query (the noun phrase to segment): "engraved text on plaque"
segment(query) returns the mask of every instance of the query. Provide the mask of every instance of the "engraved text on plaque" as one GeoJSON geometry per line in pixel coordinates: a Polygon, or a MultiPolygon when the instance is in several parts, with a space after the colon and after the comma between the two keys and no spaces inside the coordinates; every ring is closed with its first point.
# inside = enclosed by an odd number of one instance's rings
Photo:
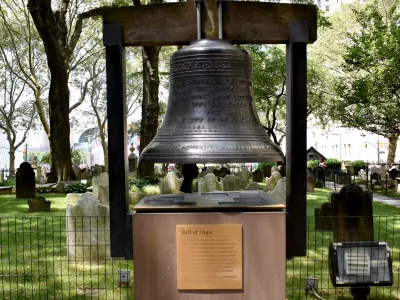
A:
{"type": "Polygon", "coordinates": [[[180,290],[224,290],[243,289],[242,242],[242,224],[222,224],[220,225],[176,225],[177,255],[177,288],[180,290]]]}

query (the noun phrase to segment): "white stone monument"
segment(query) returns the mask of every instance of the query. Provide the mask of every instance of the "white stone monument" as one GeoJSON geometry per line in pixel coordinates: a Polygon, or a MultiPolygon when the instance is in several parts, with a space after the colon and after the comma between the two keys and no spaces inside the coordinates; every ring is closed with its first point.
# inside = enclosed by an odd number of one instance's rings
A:
{"type": "Polygon", "coordinates": [[[93,177],[92,184],[92,189],[93,193],[100,202],[101,203],[105,205],[108,205],[109,199],[109,177],[107,173],[102,173],[97,177],[93,177]]]}
{"type": "Polygon", "coordinates": [[[84,193],[75,205],[68,204],[66,208],[67,236],[67,255],[69,260],[83,261],[82,260],[94,263],[105,260],[110,258],[110,239],[109,216],[109,211],[108,206],[103,205],[98,201],[93,193],[84,193]]]}
{"type": "Polygon", "coordinates": [[[227,175],[222,179],[223,189],[225,191],[237,191],[238,189],[236,183],[236,177],[233,175],[227,175]]]}
{"type": "Polygon", "coordinates": [[[267,196],[282,203],[286,205],[286,178],[279,179],[273,191],[271,191],[267,192],[267,196]]]}
{"type": "Polygon", "coordinates": [[[199,180],[198,184],[199,192],[205,192],[222,191],[223,189],[223,185],[222,183],[217,181],[215,176],[213,173],[209,173],[204,177],[199,180]]]}
{"type": "Polygon", "coordinates": [[[270,178],[266,178],[266,191],[272,191],[274,190],[277,183],[282,177],[280,173],[277,171],[273,171],[270,178]]]}
{"type": "Polygon", "coordinates": [[[256,182],[251,182],[246,188],[246,190],[262,190],[262,187],[256,182]]]}
{"type": "Polygon", "coordinates": [[[179,178],[175,172],[169,172],[165,178],[164,179],[160,179],[159,183],[160,191],[161,194],[176,194],[180,193],[180,189],[183,182],[183,178],[179,178]]]}

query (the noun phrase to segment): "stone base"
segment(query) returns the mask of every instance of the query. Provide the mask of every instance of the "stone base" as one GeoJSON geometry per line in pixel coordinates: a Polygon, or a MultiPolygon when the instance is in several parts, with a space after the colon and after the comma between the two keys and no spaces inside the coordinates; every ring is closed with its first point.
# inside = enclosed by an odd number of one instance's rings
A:
{"type": "Polygon", "coordinates": [[[11,186],[9,187],[0,187],[0,195],[11,194],[12,194],[12,188],[11,186]]]}
{"type": "Polygon", "coordinates": [[[277,212],[254,212],[224,213],[220,212],[166,213],[134,213],[133,218],[134,244],[134,278],[135,300],[162,300],[169,299],[192,300],[241,300],[272,299],[277,300],[286,298],[286,220],[284,211],[277,212]],[[188,290],[182,291],[177,289],[177,261],[176,238],[176,225],[198,225],[201,224],[205,225],[228,224],[242,224],[243,228],[243,290],[188,290]]]}

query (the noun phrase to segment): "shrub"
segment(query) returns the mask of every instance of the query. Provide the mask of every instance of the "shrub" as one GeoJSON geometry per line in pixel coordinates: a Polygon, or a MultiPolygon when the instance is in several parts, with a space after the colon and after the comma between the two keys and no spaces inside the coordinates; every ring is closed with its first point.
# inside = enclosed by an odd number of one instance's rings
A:
{"type": "Polygon", "coordinates": [[[73,165],[78,165],[86,163],[86,157],[85,153],[79,150],[72,150],[71,153],[71,160],[73,165]]]}
{"type": "Polygon", "coordinates": [[[340,168],[341,167],[341,163],[338,159],[332,158],[328,158],[326,162],[327,168],[334,169],[340,168]]]}
{"type": "Polygon", "coordinates": [[[131,185],[133,186],[130,186],[130,191],[133,192],[144,192],[142,190],[135,185],[131,185]]]}
{"type": "Polygon", "coordinates": [[[312,169],[319,166],[319,161],[317,160],[310,160],[308,161],[307,162],[307,169],[312,169]]]}
{"type": "Polygon", "coordinates": [[[14,189],[16,185],[15,180],[16,179],[8,179],[0,182],[0,186],[12,186],[14,189]]]}
{"type": "Polygon", "coordinates": [[[129,178],[128,180],[128,184],[130,187],[134,185],[141,189],[145,186],[148,185],[152,185],[156,183],[158,181],[154,179],[135,179],[129,178]]]}
{"type": "Polygon", "coordinates": [[[143,192],[147,195],[153,195],[160,194],[160,191],[159,186],[155,185],[147,185],[142,188],[143,192]]]}
{"type": "Polygon", "coordinates": [[[64,189],[64,193],[83,193],[87,192],[87,188],[86,185],[79,182],[78,182],[67,185],[64,189]]]}
{"type": "Polygon", "coordinates": [[[357,160],[353,162],[353,166],[358,169],[365,169],[365,162],[361,160],[357,160]]]}
{"type": "Polygon", "coordinates": [[[278,165],[274,162],[262,162],[261,164],[260,162],[257,168],[257,170],[263,171],[263,167],[266,166],[270,166],[272,167],[278,165]]]}

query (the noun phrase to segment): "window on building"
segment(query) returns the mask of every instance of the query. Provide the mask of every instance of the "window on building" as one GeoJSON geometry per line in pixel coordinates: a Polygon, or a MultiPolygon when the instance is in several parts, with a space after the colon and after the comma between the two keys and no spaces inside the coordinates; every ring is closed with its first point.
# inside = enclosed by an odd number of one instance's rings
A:
{"type": "Polygon", "coordinates": [[[321,0],[317,0],[317,6],[320,7],[321,7],[321,0]]]}
{"type": "Polygon", "coordinates": [[[346,158],[347,154],[347,148],[345,143],[344,145],[344,155],[346,158]]]}
{"type": "Polygon", "coordinates": [[[329,12],[329,6],[326,6],[326,12],[329,12]]]}
{"type": "Polygon", "coordinates": [[[351,144],[348,144],[348,155],[350,161],[351,159],[351,144]]]}

